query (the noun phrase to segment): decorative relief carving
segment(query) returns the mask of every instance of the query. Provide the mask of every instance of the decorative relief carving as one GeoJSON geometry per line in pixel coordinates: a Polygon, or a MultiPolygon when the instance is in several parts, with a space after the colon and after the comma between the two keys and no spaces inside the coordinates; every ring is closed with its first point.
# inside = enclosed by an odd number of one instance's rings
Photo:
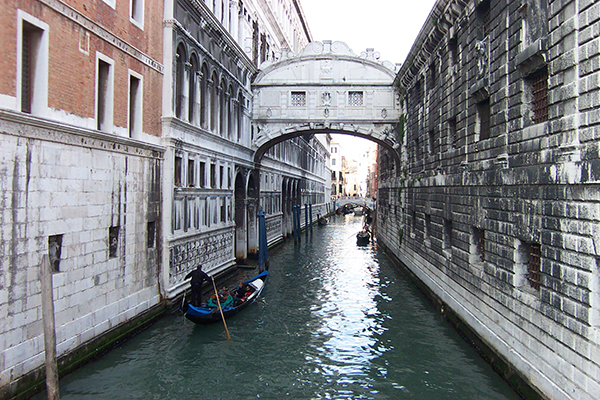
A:
{"type": "Polygon", "coordinates": [[[331,60],[322,60],[321,63],[321,75],[331,75],[333,71],[333,61],[331,60]]]}
{"type": "Polygon", "coordinates": [[[480,78],[484,78],[488,67],[488,52],[487,39],[486,39],[476,41],[477,60],[478,76],[480,78]]]}
{"type": "Polygon", "coordinates": [[[322,104],[327,107],[331,106],[332,98],[332,96],[330,92],[326,92],[322,93],[322,104]]]}
{"type": "Polygon", "coordinates": [[[232,259],[231,250],[233,247],[233,231],[226,231],[212,235],[201,237],[195,237],[186,242],[175,245],[169,251],[169,273],[171,285],[181,280],[182,275],[195,268],[198,264],[207,265],[221,265],[232,259]]]}

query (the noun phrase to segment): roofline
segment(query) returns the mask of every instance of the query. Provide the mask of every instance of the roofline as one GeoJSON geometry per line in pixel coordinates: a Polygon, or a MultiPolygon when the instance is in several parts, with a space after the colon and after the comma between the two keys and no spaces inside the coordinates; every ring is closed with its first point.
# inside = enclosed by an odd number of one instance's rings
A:
{"type": "Polygon", "coordinates": [[[294,5],[300,18],[301,23],[309,43],[313,41],[312,36],[312,35],[309,28],[302,8],[298,0],[291,0],[294,5]]]}

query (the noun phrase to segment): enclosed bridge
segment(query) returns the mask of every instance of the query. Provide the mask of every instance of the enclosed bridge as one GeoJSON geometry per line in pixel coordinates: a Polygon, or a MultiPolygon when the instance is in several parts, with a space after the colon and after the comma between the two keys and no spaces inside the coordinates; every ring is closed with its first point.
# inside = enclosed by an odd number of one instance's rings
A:
{"type": "Polygon", "coordinates": [[[397,137],[397,128],[400,112],[400,103],[392,84],[395,76],[395,64],[379,61],[379,54],[370,49],[357,56],[344,42],[310,42],[298,56],[286,51],[276,61],[263,63],[253,85],[253,146],[256,162],[260,163],[263,154],[274,144],[297,136],[324,133],[346,134],[369,139],[390,150],[399,162],[399,145],[397,137]]]}

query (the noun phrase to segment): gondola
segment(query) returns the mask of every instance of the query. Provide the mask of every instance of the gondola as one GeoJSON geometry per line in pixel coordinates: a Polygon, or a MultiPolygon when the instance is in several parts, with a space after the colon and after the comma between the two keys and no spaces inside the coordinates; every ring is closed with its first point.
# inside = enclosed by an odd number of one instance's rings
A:
{"type": "Polygon", "coordinates": [[[361,246],[368,245],[370,241],[370,235],[368,231],[364,230],[362,231],[361,231],[356,235],[357,241],[357,245],[361,246]]]}
{"type": "Polygon", "coordinates": [[[319,219],[318,217],[318,225],[321,226],[327,225],[329,222],[329,220],[328,219],[324,217],[320,217],[319,219]]]}
{"type": "MultiPolygon", "coordinates": [[[[222,309],[225,320],[238,313],[256,300],[262,291],[268,275],[268,271],[265,271],[243,283],[247,285],[250,293],[242,302],[229,306],[223,306],[222,309]]],[[[197,324],[208,324],[220,321],[222,320],[218,307],[196,307],[186,302],[182,307],[185,317],[189,320],[197,324]]]]}

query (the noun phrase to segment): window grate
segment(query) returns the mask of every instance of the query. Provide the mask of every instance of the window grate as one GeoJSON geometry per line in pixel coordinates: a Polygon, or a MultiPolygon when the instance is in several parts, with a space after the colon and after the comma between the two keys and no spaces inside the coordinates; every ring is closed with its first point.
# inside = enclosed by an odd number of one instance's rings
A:
{"type": "Polygon", "coordinates": [[[532,104],[533,118],[533,122],[538,123],[543,122],[548,120],[548,73],[547,68],[545,68],[538,72],[530,78],[533,98],[532,104]]]}
{"type": "Polygon", "coordinates": [[[306,106],[306,92],[291,92],[291,106],[294,107],[302,107],[306,106]]]}
{"type": "Polygon", "coordinates": [[[538,244],[531,244],[529,253],[528,274],[527,279],[531,287],[539,291],[541,286],[541,246],[538,244]]]}
{"type": "Polygon", "coordinates": [[[363,92],[361,91],[352,91],[348,93],[348,102],[349,106],[362,106],[363,104],[363,92]]]}
{"type": "Polygon", "coordinates": [[[489,98],[478,103],[477,107],[479,122],[480,123],[479,130],[479,139],[481,140],[490,139],[490,115],[491,115],[489,98]]]}

